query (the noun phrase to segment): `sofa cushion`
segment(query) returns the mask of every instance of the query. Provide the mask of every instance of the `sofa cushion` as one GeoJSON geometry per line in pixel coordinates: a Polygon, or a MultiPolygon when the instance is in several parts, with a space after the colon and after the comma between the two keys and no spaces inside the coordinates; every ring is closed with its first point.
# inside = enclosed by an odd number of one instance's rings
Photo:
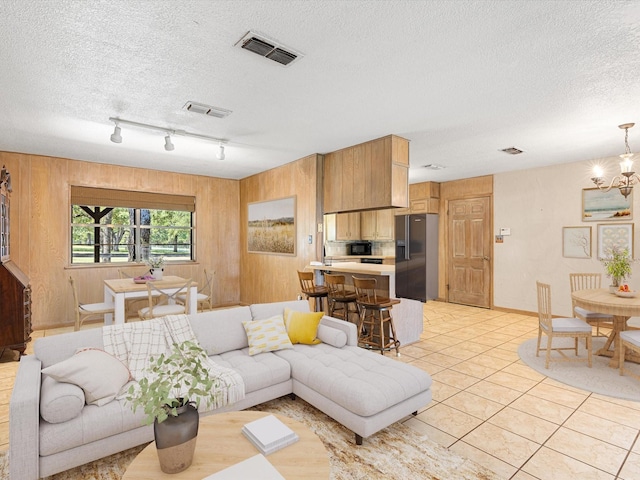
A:
{"type": "Polygon", "coordinates": [[[347,335],[341,330],[324,325],[320,324],[318,327],[317,338],[323,342],[337,348],[341,348],[345,346],[347,342],[347,335]]]}
{"type": "Polygon", "coordinates": [[[432,379],[427,373],[418,368],[366,350],[358,347],[348,346],[338,349],[323,343],[318,345],[295,345],[294,349],[278,351],[276,355],[290,362],[292,370],[292,378],[357,415],[367,417],[378,413],[430,388],[432,379]]]}
{"type": "Polygon", "coordinates": [[[285,307],[295,311],[309,312],[309,302],[305,300],[297,300],[299,301],[278,302],[262,304],[253,304],[250,306],[252,318],[255,320],[266,319],[278,315],[283,315],[285,307]]]}
{"type": "Polygon", "coordinates": [[[242,324],[243,321],[248,321],[252,319],[250,307],[244,306],[205,312],[189,315],[190,323],[199,343],[208,355],[220,354],[228,351],[240,349],[248,347],[248,342],[245,330],[242,324]]]}
{"type": "Polygon", "coordinates": [[[49,376],[58,381],[77,385],[84,391],[86,403],[101,406],[111,401],[116,397],[120,390],[131,378],[130,371],[122,362],[112,355],[102,350],[93,348],[79,349],[72,357],[43,369],[42,373],[49,376]]]}
{"type": "Polygon", "coordinates": [[[85,404],[85,396],[83,390],[76,385],[69,383],[59,382],[48,376],[43,376],[40,398],[40,414],[43,419],[50,423],[59,423],[68,421],[78,416],[81,412],[85,404]]]}
{"type": "Polygon", "coordinates": [[[287,307],[284,311],[284,319],[287,332],[292,344],[318,344],[322,341],[316,337],[319,324],[324,315],[324,312],[303,312],[292,310],[287,307]]]}
{"type": "Polygon", "coordinates": [[[34,354],[42,363],[42,369],[71,357],[75,354],[78,348],[90,347],[104,349],[101,328],[92,328],[74,332],[37,338],[34,343],[34,354]]]}
{"type": "Polygon", "coordinates": [[[270,352],[261,353],[256,355],[250,356],[248,347],[244,349],[226,352],[220,355],[215,355],[210,357],[214,362],[224,367],[231,368],[241,375],[244,382],[246,394],[284,382],[290,379],[291,375],[291,368],[288,362],[270,352]]]}
{"type": "Polygon", "coordinates": [[[249,346],[249,355],[255,355],[259,353],[275,351],[283,349],[288,349],[293,347],[287,334],[282,315],[275,316],[264,320],[246,321],[242,322],[247,335],[249,346]]]}

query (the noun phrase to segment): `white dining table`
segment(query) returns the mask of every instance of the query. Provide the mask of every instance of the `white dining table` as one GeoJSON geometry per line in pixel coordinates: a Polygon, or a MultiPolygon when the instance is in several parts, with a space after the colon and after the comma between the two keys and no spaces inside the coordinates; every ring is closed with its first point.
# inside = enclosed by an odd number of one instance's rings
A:
{"type": "MultiPolygon", "coordinates": [[[[104,325],[121,324],[125,323],[125,299],[134,298],[148,298],[148,292],[146,283],[135,283],[132,278],[125,278],[121,279],[112,279],[104,280],[104,303],[114,303],[114,314],[104,314],[104,325]]],[[[170,293],[177,291],[187,282],[186,278],[175,276],[165,275],[162,280],[155,281],[154,284],[170,293]],[[175,288],[167,288],[167,286],[175,286],[175,288]]],[[[192,282],[190,289],[189,304],[187,307],[187,313],[193,313],[197,312],[197,299],[198,287],[197,282],[192,282]]]]}

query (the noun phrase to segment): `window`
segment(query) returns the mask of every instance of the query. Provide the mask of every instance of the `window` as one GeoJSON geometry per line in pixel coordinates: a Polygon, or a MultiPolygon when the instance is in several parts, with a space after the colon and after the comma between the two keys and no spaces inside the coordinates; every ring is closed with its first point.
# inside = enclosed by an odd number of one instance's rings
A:
{"type": "Polygon", "coordinates": [[[168,260],[178,260],[187,261],[194,260],[194,226],[195,198],[191,196],[169,195],[71,186],[71,264],[143,262],[151,255],[162,255],[168,260]]]}

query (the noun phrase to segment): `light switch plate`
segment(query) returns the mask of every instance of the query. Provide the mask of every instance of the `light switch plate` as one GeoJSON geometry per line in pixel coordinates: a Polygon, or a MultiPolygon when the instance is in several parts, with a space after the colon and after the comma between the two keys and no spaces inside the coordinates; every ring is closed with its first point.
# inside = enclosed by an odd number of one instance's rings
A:
{"type": "Polygon", "coordinates": [[[500,228],[500,235],[504,236],[508,236],[511,235],[510,228],[506,227],[508,228],[500,228]]]}

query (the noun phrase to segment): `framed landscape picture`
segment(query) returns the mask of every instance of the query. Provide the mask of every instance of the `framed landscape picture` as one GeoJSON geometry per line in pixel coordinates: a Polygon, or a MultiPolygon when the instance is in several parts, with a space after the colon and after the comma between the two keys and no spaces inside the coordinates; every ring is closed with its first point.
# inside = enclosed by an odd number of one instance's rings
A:
{"type": "Polygon", "coordinates": [[[563,257],[572,258],[591,258],[592,246],[592,230],[590,226],[581,227],[563,227],[563,257]]]}
{"type": "Polygon", "coordinates": [[[582,206],[582,221],[611,221],[620,220],[627,221],[632,219],[633,191],[625,198],[616,187],[606,192],[596,188],[583,189],[582,206]]]}
{"type": "Polygon", "coordinates": [[[597,226],[598,232],[598,259],[609,257],[609,249],[616,246],[622,249],[627,249],[633,259],[634,255],[634,251],[633,247],[634,243],[634,234],[633,223],[627,223],[623,224],[600,224],[597,226]]]}
{"type": "Polygon", "coordinates": [[[295,220],[296,196],[280,199],[248,204],[248,224],[247,235],[249,252],[288,255],[296,255],[296,225],[295,220]]]}

